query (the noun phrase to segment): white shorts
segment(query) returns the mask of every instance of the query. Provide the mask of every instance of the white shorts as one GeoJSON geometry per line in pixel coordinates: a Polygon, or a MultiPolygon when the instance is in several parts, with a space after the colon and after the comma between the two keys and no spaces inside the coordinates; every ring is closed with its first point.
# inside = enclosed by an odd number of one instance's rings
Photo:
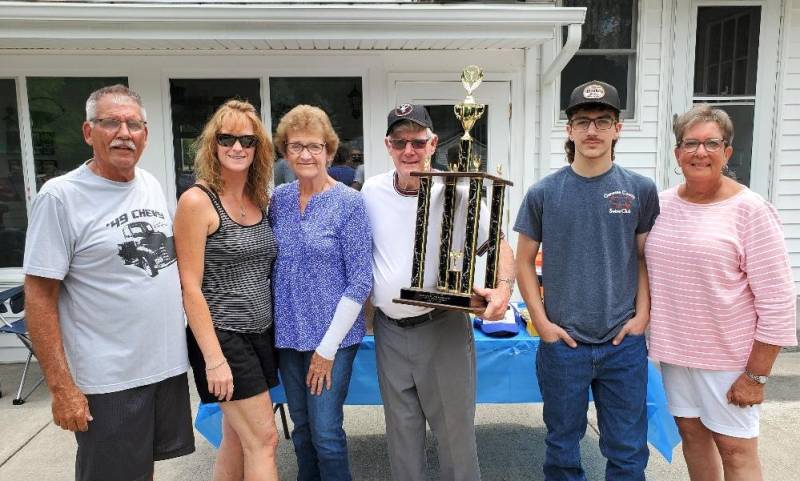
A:
{"type": "Polygon", "coordinates": [[[711,431],[728,436],[747,439],[758,437],[759,431],[760,405],[742,408],[728,403],[727,392],[743,371],[717,371],[683,367],[661,362],[662,375],[670,412],[674,417],[697,418],[711,431]]]}

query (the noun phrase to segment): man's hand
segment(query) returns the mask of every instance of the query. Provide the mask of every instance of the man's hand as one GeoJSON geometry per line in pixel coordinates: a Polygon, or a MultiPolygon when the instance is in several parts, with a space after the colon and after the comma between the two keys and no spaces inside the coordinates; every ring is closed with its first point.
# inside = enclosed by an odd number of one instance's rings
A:
{"type": "Polygon", "coordinates": [[[306,380],[306,384],[312,395],[321,395],[324,384],[329,391],[332,386],[332,372],[333,360],[329,360],[321,356],[316,352],[313,353],[309,367],[306,380]]]}
{"type": "Polygon", "coordinates": [[[52,395],[52,410],[54,423],[63,429],[75,432],[78,431],[84,432],[88,430],[88,422],[93,420],[89,410],[88,401],[86,397],[75,385],[66,388],[53,390],[52,395]]]}
{"type": "Polygon", "coordinates": [[[749,378],[746,374],[742,373],[733,384],[727,393],[727,399],[729,403],[744,408],[763,403],[764,398],[764,385],[761,384],[749,378]]]}
{"type": "Polygon", "coordinates": [[[491,321],[495,321],[503,319],[508,306],[511,294],[511,290],[507,283],[500,283],[495,289],[482,288],[474,285],[473,289],[474,293],[483,298],[486,304],[485,309],[476,311],[476,315],[485,320],[491,321]]]}
{"type": "Polygon", "coordinates": [[[547,326],[543,326],[538,331],[541,341],[548,343],[554,343],[560,339],[571,348],[577,348],[577,342],[561,327],[549,321],[547,326]]]}
{"type": "Polygon", "coordinates": [[[630,334],[633,335],[643,335],[649,323],[649,317],[634,315],[631,319],[628,320],[612,341],[612,344],[616,346],[620,344],[626,335],[630,334]]]}

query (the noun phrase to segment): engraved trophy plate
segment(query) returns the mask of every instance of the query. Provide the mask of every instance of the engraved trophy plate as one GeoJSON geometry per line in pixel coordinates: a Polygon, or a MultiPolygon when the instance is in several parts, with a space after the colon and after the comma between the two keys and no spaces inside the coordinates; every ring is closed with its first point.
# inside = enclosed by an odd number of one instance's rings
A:
{"type": "Polygon", "coordinates": [[[487,254],[485,287],[495,288],[496,282],[505,188],[514,184],[502,178],[500,167],[497,176],[480,172],[481,158],[473,149],[473,140],[470,131],[476,122],[485,113],[485,105],[476,102],[473,93],[483,80],[483,71],[479,66],[471,65],[462,70],[461,81],[467,93],[465,100],[454,106],[454,113],[465,130],[459,141],[459,153],[457,162],[451,163],[449,172],[431,172],[427,161],[425,171],[411,173],[421,178],[418,197],[411,283],[410,287],[401,289],[400,297],[393,302],[451,310],[472,311],[473,299],[472,290],[475,272],[476,260],[479,250],[487,254]],[[444,184],[441,229],[438,252],[427,252],[432,190],[435,180],[444,184]],[[483,246],[478,246],[478,230],[485,183],[491,186],[485,190],[491,199],[489,226],[489,238],[483,246]],[[427,255],[437,255],[438,264],[436,286],[424,286],[425,260],[427,255]],[[459,215],[463,217],[462,222],[455,222],[459,215]],[[460,230],[455,231],[457,223],[460,230]]]}

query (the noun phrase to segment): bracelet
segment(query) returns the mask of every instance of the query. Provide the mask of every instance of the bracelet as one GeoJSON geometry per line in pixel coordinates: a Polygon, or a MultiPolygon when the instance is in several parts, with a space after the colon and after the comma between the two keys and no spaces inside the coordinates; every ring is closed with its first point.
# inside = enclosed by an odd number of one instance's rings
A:
{"type": "Polygon", "coordinates": [[[227,360],[225,359],[224,359],[216,365],[212,367],[208,368],[207,366],[206,371],[211,371],[216,369],[224,365],[225,364],[227,364],[227,360]]]}

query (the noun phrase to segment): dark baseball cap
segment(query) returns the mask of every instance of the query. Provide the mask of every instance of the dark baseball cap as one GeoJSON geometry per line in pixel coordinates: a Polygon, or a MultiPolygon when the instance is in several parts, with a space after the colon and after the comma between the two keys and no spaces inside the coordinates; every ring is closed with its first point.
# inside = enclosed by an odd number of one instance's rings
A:
{"type": "Polygon", "coordinates": [[[605,82],[594,80],[580,85],[573,90],[570,96],[569,106],[564,110],[568,116],[579,108],[591,105],[601,106],[610,108],[619,113],[621,110],[618,92],[615,87],[605,82]]]}
{"type": "Polygon", "coordinates": [[[404,120],[408,120],[424,128],[433,129],[433,125],[427,110],[424,106],[414,104],[404,103],[391,110],[388,115],[387,121],[388,125],[386,135],[389,135],[394,125],[404,120]]]}

